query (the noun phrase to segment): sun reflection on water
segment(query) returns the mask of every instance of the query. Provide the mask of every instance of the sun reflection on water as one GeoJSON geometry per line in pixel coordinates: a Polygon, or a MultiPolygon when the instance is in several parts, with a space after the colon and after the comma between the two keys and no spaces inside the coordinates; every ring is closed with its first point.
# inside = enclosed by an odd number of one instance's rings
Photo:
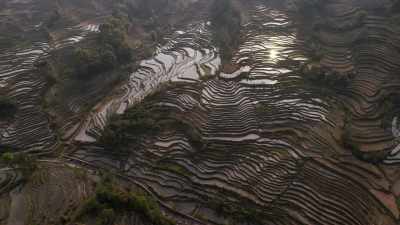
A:
{"type": "Polygon", "coordinates": [[[274,61],[278,58],[278,56],[279,52],[275,49],[270,49],[269,58],[274,61]]]}

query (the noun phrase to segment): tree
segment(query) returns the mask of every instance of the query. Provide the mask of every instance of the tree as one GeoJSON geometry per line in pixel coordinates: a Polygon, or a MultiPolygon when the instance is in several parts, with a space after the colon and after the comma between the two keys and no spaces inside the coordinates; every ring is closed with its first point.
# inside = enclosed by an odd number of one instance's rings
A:
{"type": "Polygon", "coordinates": [[[215,0],[212,6],[211,11],[211,19],[213,31],[213,38],[216,43],[221,49],[221,56],[224,61],[230,60],[232,56],[234,47],[236,47],[239,43],[240,32],[241,24],[241,16],[240,12],[233,4],[231,0],[215,0]]]}
{"type": "Polygon", "coordinates": [[[113,69],[117,64],[117,58],[113,51],[110,49],[106,49],[101,53],[100,58],[101,63],[105,69],[113,69]]]}
{"type": "Polygon", "coordinates": [[[81,48],[77,48],[74,53],[75,65],[75,73],[78,78],[82,78],[84,79],[92,76],[92,75],[113,69],[117,66],[118,62],[117,57],[114,52],[112,47],[107,45],[97,48],[87,48],[85,49],[81,48]]]}
{"type": "Polygon", "coordinates": [[[75,48],[74,55],[75,63],[76,65],[75,70],[78,76],[89,74],[88,73],[89,64],[93,61],[91,53],[87,50],[80,48],[76,49],[75,48]]]}
{"type": "Polygon", "coordinates": [[[100,42],[102,46],[109,46],[115,54],[119,62],[122,63],[129,61],[132,57],[132,50],[128,43],[127,38],[127,33],[129,25],[128,19],[122,16],[123,17],[113,17],[104,24],[100,26],[99,42],[100,42]]]}
{"type": "Polygon", "coordinates": [[[127,34],[129,26],[128,19],[123,16],[116,17],[112,17],[105,23],[100,26],[100,32],[94,42],[87,46],[74,49],[72,56],[72,65],[68,66],[74,69],[73,74],[79,79],[89,79],[94,75],[114,69],[119,65],[129,62],[133,56],[132,49],[129,44],[127,34]]]}

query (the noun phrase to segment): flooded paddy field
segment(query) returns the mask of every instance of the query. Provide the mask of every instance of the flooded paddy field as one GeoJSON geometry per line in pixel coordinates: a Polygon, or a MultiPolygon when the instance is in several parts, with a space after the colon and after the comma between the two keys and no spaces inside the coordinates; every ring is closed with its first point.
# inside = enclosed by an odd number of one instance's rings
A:
{"type": "MultiPolygon", "coordinates": [[[[46,80],[39,75],[34,65],[38,60],[46,58],[53,51],[73,45],[99,32],[99,24],[91,23],[69,28],[66,36],[51,43],[35,42],[31,47],[4,50],[0,55],[0,86],[17,104],[18,110],[13,121],[0,123],[0,144],[36,154],[57,153],[59,157],[41,159],[50,165],[58,163],[90,171],[90,176],[96,177],[99,170],[112,173],[128,187],[139,188],[155,198],[163,214],[180,224],[234,224],[309,225],[314,224],[399,225],[400,173],[399,169],[400,157],[397,96],[399,88],[400,28],[391,14],[384,14],[377,2],[331,0],[309,16],[315,20],[311,25],[293,11],[293,1],[272,1],[250,0],[242,3],[244,19],[238,35],[240,43],[234,51],[229,63],[235,66],[235,71],[226,72],[220,49],[213,40],[213,25],[206,13],[197,19],[173,28],[159,43],[151,56],[141,60],[134,71],[125,75],[126,79],[114,86],[104,98],[97,98],[101,90],[94,85],[83,96],[71,96],[66,105],[70,110],[78,112],[93,99],[97,99],[88,112],[65,117],[61,127],[53,128],[47,114],[40,106],[46,80]],[[119,145],[104,144],[104,134],[110,131],[110,123],[119,133],[113,137],[122,139],[119,145]],[[146,126],[142,127],[137,115],[143,119],[146,126]]],[[[57,176],[68,177],[73,181],[79,176],[60,169],[49,173],[50,182],[59,183],[75,191],[68,200],[74,204],[94,192],[88,181],[76,181],[79,185],[75,187],[68,182],[57,180],[57,176]]],[[[7,224],[18,223],[15,206],[22,203],[20,197],[14,186],[20,175],[9,170],[0,170],[0,190],[13,190],[7,212],[11,212],[7,224]]],[[[135,216],[127,217],[124,224],[147,224],[135,216]]]]}

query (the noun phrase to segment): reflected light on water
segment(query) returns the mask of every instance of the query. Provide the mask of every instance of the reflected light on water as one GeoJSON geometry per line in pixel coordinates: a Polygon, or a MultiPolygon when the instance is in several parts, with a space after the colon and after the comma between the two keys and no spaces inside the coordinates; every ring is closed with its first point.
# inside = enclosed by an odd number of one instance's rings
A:
{"type": "Polygon", "coordinates": [[[274,60],[278,58],[278,51],[275,49],[271,49],[269,54],[269,58],[272,60],[274,60]]]}

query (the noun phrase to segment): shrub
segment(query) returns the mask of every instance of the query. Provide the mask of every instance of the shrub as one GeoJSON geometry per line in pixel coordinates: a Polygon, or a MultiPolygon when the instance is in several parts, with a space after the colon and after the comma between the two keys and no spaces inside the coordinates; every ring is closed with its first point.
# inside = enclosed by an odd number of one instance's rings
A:
{"type": "Polygon", "coordinates": [[[14,154],[13,154],[9,152],[5,153],[4,152],[1,156],[1,161],[6,164],[9,165],[13,164],[12,163],[15,159],[15,158],[14,154]]]}
{"type": "Polygon", "coordinates": [[[117,65],[117,57],[114,53],[112,49],[103,49],[100,53],[99,55],[101,64],[103,67],[103,68],[107,70],[112,69],[117,65]]]}
{"type": "Polygon", "coordinates": [[[109,49],[111,49],[120,63],[126,62],[132,59],[132,50],[129,45],[127,39],[127,33],[129,25],[128,20],[124,17],[112,17],[104,24],[100,25],[100,33],[98,38],[98,42],[103,46],[109,46],[109,49]]]}
{"type": "Polygon", "coordinates": [[[169,112],[161,111],[154,107],[154,108],[141,104],[127,110],[124,115],[118,116],[111,119],[99,140],[99,143],[119,152],[124,152],[123,146],[127,146],[129,144],[137,145],[142,138],[148,135],[156,134],[161,131],[173,128],[178,129],[185,133],[192,146],[198,149],[203,149],[207,144],[202,138],[200,133],[189,124],[180,118],[176,118],[175,114],[169,112]]]}
{"type": "Polygon", "coordinates": [[[146,109],[142,106],[138,106],[128,110],[124,115],[113,118],[106,127],[100,139],[100,143],[117,150],[121,150],[121,147],[126,145],[128,143],[136,144],[143,136],[157,132],[161,129],[158,123],[160,115],[150,109],[146,109]]]}
{"type": "Polygon", "coordinates": [[[255,109],[257,114],[261,115],[267,113],[269,111],[269,107],[266,105],[262,103],[259,103],[257,104],[255,109]]]}
{"type": "Polygon", "coordinates": [[[25,153],[15,153],[6,152],[1,155],[0,160],[3,163],[12,168],[19,170],[22,174],[25,179],[28,179],[38,167],[36,158],[25,153]]]}
{"type": "Polygon", "coordinates": [[[111,224],[115,221],[116,217],[116,215],[115,211],[111,208],[105,208],[107,209],[103,209],[98,216],[96,222],[97,225],[106,225],[111,224]]]}
{"type": "Polygon", "coordinates": [[[97,224],[101,225],[113,223],[118,213],[133,211],[143,216],[155,225],[174,225],[175,223],[171,220],[163,215],[156,201],[149,196],[141,193],[127,192],[121,190],[117,188],[111,179],[104,179],[97,185],[95,196],[86,201],[78,213],[78,218],[81,218],[86,215],[98,215],[97,224]]]}
{"type": "Polygon", "coordinates": [[[250,207],[248,207],[234,203],[235,204],[230,204],[220,199],[213,199],[208,201],[208,206],[212,208],[218,215],[223,216],[227,218],[229,218],[240,223],[254,224],[258,224],[260,225],[264,224],[264,220],[268,218],[268,217],[269,216],[262,212],[250,207]]]}
{"type": "Polygon", "coordinates": [[[71,67],[75,68],[74,74],[75,74],[77,78],[86,79],[96,74],[114,69],[119,65],[129,62],[133,58],[132,50],[127,41],[127,33],[128,23],[126,19],[113,17],[100,26],[100,32],[92,45],[75,49],[72,56],[73,60],[73,64],[71,67]]]}

